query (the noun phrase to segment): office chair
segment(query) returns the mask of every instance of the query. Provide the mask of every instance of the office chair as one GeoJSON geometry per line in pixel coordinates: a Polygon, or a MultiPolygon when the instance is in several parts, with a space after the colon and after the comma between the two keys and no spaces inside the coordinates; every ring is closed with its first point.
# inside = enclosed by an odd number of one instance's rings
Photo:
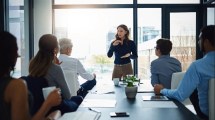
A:
{"type": "Polygon", "coordinates": [[[215,78],[213,78],[209,80],[209,90],[208,94],[209,106],[209,120],[215,120],[215,113],[214,115],[215,107],[215,88],[214,90],[215,84],[215,78]]]}
{"type": "MultiPolygon", "coordinates": [[[[171,85],[171,89],[176,89],[182,79],[183,79],[185,72],[177,72],[172,74],[171,85]]],[[[191,105],[192,104],[189,98],[188,98],[182,102],[184,105],[191,105]]]]}

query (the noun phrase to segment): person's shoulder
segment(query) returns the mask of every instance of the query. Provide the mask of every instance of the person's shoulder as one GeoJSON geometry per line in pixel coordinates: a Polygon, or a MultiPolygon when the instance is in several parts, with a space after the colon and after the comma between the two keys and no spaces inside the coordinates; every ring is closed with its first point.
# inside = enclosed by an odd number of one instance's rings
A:
{"type": "Polygon", "coordinates": [[[174,57],[170,57],[170,59],[174,60],[176,62],[181,63],[178,59],[174,57]]]}
{"type": "Polygon", "coordinates": [[[157,64],[161,61],[160,60],[159,58],[156,59],[151,62],[152,65],[157,64]]]}
{"type": "Polygon", "coordinates": [[[15,78],[12,78],[11,83],[16,84],[20,84],[20,85],[24,84],[25,85],[26,84],[24,80],[20,78],[19,79],[15,78]]]}
{"type": "Polygon", "coordinates": [[[61,66],[53,63],[49,66],[52,68],[59,68],[61,66]]]}
{"type": "Polygon", "coordinates": [[[204,59],[201,58],[201,59],[196,60],[191,63],[191,65],[197,65],[198,67],[198,64],[201,64],[205,62],[204,59]]]}
{"type": "Polygon", "coordinates": [[[13,79],[11,80],[8,86],[15,89],[15,88],[19,88],[17,89],[21,88],[25,88],[26,86],[26,82],[22,79],[11,78],[13,79]]]}
{"type": "Polygon", "coordinates": [[[61,70],[61,66],[56,64],[52,63],[50,66],[49,70],[52,71],[56,71],[61,70]]]}
{"type": "Polygon", "coordinates": [[[71,57],[68,58],[72,61],[79,61],[79,59],[71,57]]]}
{"type": "Polygon", "coordinates": [[[60,54],[59,59],[61,59],[63,61],[80,61],[78,59],[70,56],[67,56],[63,55],[65,56],[61,55],[60,54]]]}
{"type": "Polygon", "coordinates": [[[130,43],[134,43],[134,41],[129,39],[127,41],[130,43]]]}

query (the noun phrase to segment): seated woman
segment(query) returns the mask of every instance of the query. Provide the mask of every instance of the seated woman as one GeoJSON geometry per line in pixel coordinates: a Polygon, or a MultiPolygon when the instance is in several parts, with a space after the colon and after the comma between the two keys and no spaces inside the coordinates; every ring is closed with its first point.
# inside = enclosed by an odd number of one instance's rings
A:
{"type": "Polygon", "coordinates": [[[70,90],[64,76],[63,72],[61,68],[58,64],[56,64],[58,60],[57,59],[56,55],[58,52],[58,43],[57,39],[54,35],[48,34],[44,34],[39,40],[39,50],[34,58],[30,61],[29,70],[29,76],[32,77],[43,77],[47,80],[48,86],[54,86],[61,89],[63,100],[59,107],[58,105],[56,108],[56,109],[60,109],[63,115],[66,112],[72,112],[76,110],[83,100],[84,99],[80,96],[72,96],[70,92],[70,90]]]}
{"type": "MultiPolygon", "coordinates": [[[[17,59],[18,55],[17,50],[18,52],[18,48],[17,44],[16,39],[13,35],[8,32],[0,32],[0,55],[5,56],[0,59],[0,120],[45,120],[47,112],[54,106],[59,105],[61,102],[61,96],[58,91],[57,89],[51,92],[48,97],[43,103],[39,110],[31,117],[29,114],[28,93],[27,87],[25,83],[22,79],[18,79],[14,78],[11,76],[11,72],[13,72],[17,59]]],[[[49,117],[53,117],[49,119],[57,119],[54,117],[58,117],[60,116],[59,111],[57,111],[53,113],[49,117]]]]}

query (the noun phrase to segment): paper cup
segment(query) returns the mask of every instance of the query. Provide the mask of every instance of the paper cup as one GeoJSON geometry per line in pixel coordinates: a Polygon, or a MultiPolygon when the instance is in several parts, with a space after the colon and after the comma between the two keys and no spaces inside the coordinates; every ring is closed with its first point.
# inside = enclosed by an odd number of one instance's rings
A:
{"type": "Polygon", "coordinates": [[[119,78],[113,78],[114,85],[117,86],[119,85],[119,78]]]}
{"type": "Polygon", "coordinates": [[[42,88],[44,99],[46,100],[48,96],[50,93],[51,92],[55,89],[57,88],[54,86],[50,87],[42,88]]]}

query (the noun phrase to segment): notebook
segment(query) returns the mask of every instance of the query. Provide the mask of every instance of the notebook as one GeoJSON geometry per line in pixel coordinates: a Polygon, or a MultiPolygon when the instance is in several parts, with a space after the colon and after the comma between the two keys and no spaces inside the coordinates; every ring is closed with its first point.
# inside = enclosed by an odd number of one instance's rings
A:
{"type": "Polygon", "coordinates": [[[99,113],[91,111],[76,111],[74,112],[66,113],[60,118],[57,120],[99,120],[99,119],[101,115],[101,113],[99,113]]]}

